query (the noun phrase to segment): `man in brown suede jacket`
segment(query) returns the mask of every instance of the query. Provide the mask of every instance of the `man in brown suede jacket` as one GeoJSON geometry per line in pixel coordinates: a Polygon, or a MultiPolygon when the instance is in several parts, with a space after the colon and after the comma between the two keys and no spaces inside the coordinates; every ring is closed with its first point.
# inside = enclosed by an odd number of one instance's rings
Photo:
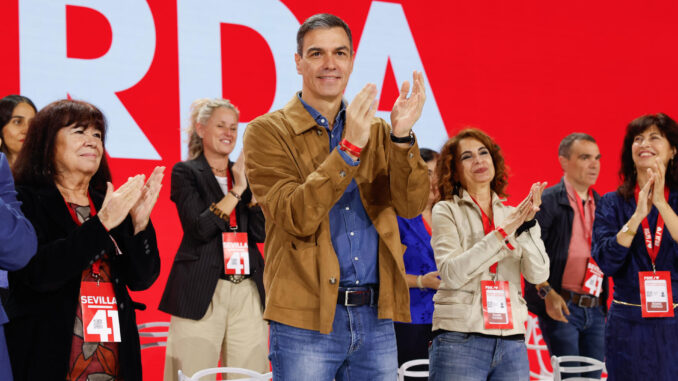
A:
{"type": "Polygon", "coordinates": [[[409,321],[409,294],[406,282],[396,215],[412,219],[425,208],[429,191],[427,168],[420,156],[412,128],[421,113],[425,99],[423,74],[414,72],[412,93],[408,99],[410,85],[406,80],[391,113],[392,128],[384,121],[376,117],[376,86],[368,83],[348,106],[342,96],[352,70],[354,55],[350,29],[340,18],[327,14],[317,14],[306,20],[297,33],[296,66],[303,79],[302,92],[295,94],[284,108],[259,117],[249,124],[244,139],[246,170],[253,193],[265,212],[267,239],[265,249],[266,266],[264,276],[267,298],[264,317],[271,322],[270,353],[275,380],[339,380],[350,379],[394,380],[397,372],[397,356],[392,320],[409,321]]]}

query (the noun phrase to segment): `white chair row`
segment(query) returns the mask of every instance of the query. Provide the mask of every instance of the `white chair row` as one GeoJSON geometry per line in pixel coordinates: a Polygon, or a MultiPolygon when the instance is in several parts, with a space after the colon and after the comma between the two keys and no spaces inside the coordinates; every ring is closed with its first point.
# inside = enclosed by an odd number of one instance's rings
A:
{"type": "Polygon", "coordinates": [[[140,338],[160,338],[156,341],[153,341],[141,344],[141,349],[156,347],[165,347],[167,339],[168,334],[169,322],[148,322],[138,325],[138,330],[140,338]],[[159,328],[161,330],[156,330],[159,328]]]}
{"type": "Polygon", "coordinates": [[[202,377],[211,376],[217,374],[240,375],[247,376],[244,378],[239,378],[236,380],[245,381],[265,381],[272,380],[272,374],[271,372],[264,374],[251,370],[241,368],[227,367],[219,367],[217,368],[213,368],[201,370],[189,377],[180,370],[178,372],[179,381],[199,381],[202,377]]]}

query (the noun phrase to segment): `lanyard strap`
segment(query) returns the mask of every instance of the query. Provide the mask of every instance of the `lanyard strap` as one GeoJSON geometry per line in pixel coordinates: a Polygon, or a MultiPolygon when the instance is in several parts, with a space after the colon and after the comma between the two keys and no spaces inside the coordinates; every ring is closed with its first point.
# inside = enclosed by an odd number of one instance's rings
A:
{"type": "MultiPolygon", "coordinates": [[[[658,213],[656,229],[655,230],[655,236],[653,241],[649,224],[647,217],[642,220],[642,225],[645,241],[646,248],[649,256],[652,262],[653,269],[654,271],[655,262],[658,254],[662,239],[664,227],[664,221],[662,215],[658,213]]],[[[638,203],[639,189],[638,185],[635,186],[635,197],[636,203],[638,203]]],[[[665,186],[664,193],[665,199],[668,200],[669,190],[665,186]]]]}
{"type": "MultiPolygon", "coordinates": [[[[229,227],[232,231],[236,231],[238,229],[237,222],[237,215],[236,217],[237,209],[237,203],[236,206],[232,209],[234,210],[230,213],[229,220],[229,227]]],[[[229,191],[231,191],[233,187],[233,180],[230,173],[230,169],[227,169],[226,173],[227,179],[227,186],[229,191]]]]}
{"type": "MultiPolygon", "coordinates": [[[[577,191],[573,189],[576,200],[577,205],[584,230],[584,234],[590,246],[592,238],[592,227],[587,225],[587,220],[585,216],[585,209],[582,200],[577,191]]],[[[593,189],[589,188],[588,193],[588,202],[593,202],[593,195],[592,190],[593,189]]]]}
{"type": "MultiPolygon", "coordinates": [[[[68,210],[70,215],[73,220],[78,226],[82,225],[76,213],[75,209],[72,205],[65,201],[68,210]]],[[[100,275],[101,259],[100,259],[92,263],[92,273],[94,277],[98,279],[100,275]]],[[[90,209],[90,217],[95,216],[96,212],[95,207],[91,198],[88,192],[88,198],[90,209]]]]}
{"type": "MultiPolygon", "coordinates": [[[[486,235],[493,231],[495,229],[493,220],[490,219],[483,210],[477,201],[471,196],[473,202],[477,205],[481,212],[481,215],[484,233],[486,235]]],[[[490,273],[495,274],[497,273],[498,262],[495,262],[490,268],[490,273]]]]}

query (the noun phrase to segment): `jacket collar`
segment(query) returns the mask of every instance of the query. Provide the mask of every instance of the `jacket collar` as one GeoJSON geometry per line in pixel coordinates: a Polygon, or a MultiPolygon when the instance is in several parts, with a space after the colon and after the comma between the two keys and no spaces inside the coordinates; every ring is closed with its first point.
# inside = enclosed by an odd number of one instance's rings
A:
{"type": "MultiPolygon", "coordinates": [[[[289,121],[292,129],[297,136],[319,125],[314,118],[304,106],[299,98],[301,93],[297,92],[287,104],[282,109],[289,121]]],[[[344,112],[346,103],[342,100],[342,109],[339,113],[344,112]]]]}
{"type": "MultiPolygon", "coordinates": [[[[199,171],[208,177],[206,180],[212,194],[224,196],[223,192],[216,179],[212,171],[210,166],[205,157],[204,153],[202,153],[195,159],[194,159],[196,167],[199,171]]],[[[229,174],[231,177],[233,176],[232,171],[233,161],[232,163],[229,158],[228,164],[229,174]]]]}
{"type": "MultiPolygon", "coordinates": [[[[466,190],[462,188],[462,195],[460,198],[461,201],[468,202],[468,203],[475,204],[474,200],[466,190]]],[[[493,190],[492,193],[492,201],[491,201],[493,208],[498,204],[502,204],[507,199],[500,198],[493,190]]]]}
{"type": "MultiPolygon", "coordinates": [[[[46,214],[55,222],[55,226],[59,226],[66,232],[73,230],[77,226],[71,217],[71,216],[65,201],[55,184],[51,184],[38,187],[33,187],[46,214]]],[[[91,199],[98,211],[102,204],[102,198],[100,194],[95,191],[90,187],[89,192],[91,199]]]]}
{"type": "MultiPolygon", "coordinates": [[[[567,191],[564,180],[564,174],[559,183],[554,186],[558,193],[558,203],[565,206],[571,207],[568,196],[567,191]]],[[[597,205],[600,198],[600,195],[593,189],[591,189],[595,204],[597,205]]]]}

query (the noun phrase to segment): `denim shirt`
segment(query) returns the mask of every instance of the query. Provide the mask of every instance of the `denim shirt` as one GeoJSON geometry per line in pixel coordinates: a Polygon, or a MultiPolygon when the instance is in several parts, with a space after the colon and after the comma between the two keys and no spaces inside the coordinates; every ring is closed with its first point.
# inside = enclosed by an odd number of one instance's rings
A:
{"type": "MultiPolygon", "coordinates": [[[[353,179],[341,197],[329,212],[331,239],[333,246],[338,258],[340,269],[340,287],[353,287],[370,284],[378,284],[378,234],[364,208],[356,182],[353,179]]],[[[327,119],[316,110],[301,99],[301,92],[298,96],[304,107],[319,125],[325,128],[330,140],[330,151],[337,148],[342,138],[345,121],[346,104],[342,100],[342,106],[335,119],[334,126],[331,131],[327,119]]],[[[345,152],[340,150],[341,157],[349,164],[355,166],[359,165],[359,161],[353,161],[345,152]]]]}

